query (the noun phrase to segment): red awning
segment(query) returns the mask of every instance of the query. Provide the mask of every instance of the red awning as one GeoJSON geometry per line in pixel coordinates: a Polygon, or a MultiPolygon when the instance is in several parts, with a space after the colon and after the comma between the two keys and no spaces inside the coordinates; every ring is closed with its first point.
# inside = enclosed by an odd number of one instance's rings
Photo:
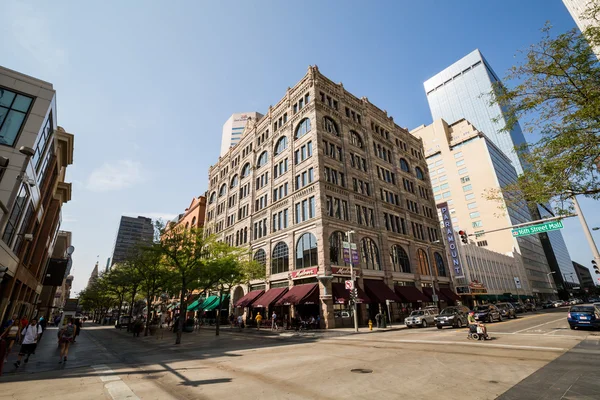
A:
{"type": "Polygon", "coordinates": [[[402,299],[391,289],[387,285],[383,280],[374,280],[364,279],[364,284],[366,293],[373,302],[380,303],[386,303],[386,300],[390,300],[396,302],[402,302],[402,299]]]}
{"type": "Polygon", "coordinates": [[[318,284],[305,284],[303,285],[293,286],[289,291],[276,302],[276,306],[286,305],[309,304],[318,304],[318,284]]]}
{"type": "Polygon", "coordinates": [[[274,288],[267,291],[263,295],[253,302],[252,307],[260,307],[265,308],[270,306],[282,296],[288,290],[287,286],[282,288],[274,288]]]}
{"type": "MultiPolygon", "coordinates": [[[[432,295],[433,297],[433,289],[430,287],[423,287],[423,292],[428,298],[427,302],[432,302],[433,300],[432,295]]],[[[436,294],[441,302],[442,301],[448,302],[448,300],[445,295],[438,290],[436,290],[436,294]]]]}
{"type": "Polygon", "coordinates": [[[461,300],[460,296],[455,293],[455,292],[448,288],[440,288],[440,292],[447,298],[450,300],[455,301],[461,301],[461,300]]]}
{"type": "Polygon", "coordinates": [[[249,292],[237,301],[234,306],[236,307],[240,307],[242,308],[250,306],[250,304],[265,292],[264,290],[255,290],[249,292]]]}
{"type": "MultiPolygon", "coordinates": [[[[344,283],[338,282],[334,282],[332,285],[332,289],[334,300],[334,302],[340,304],[345,304],[349,302],[350,296],[349,290],[345,289],[344,283]]],[[[361,288],[357,286],[358,297],[359,303],[371,303],[370,299],[361,288]]]]}
{"type": "Polygon", "coordinates": [[[418,302],[428,302],[431,300],[414,286],[402,286],[396,285],[394,288],[395,292],[403,299],[403,302],[411,303],[418,302]]]}

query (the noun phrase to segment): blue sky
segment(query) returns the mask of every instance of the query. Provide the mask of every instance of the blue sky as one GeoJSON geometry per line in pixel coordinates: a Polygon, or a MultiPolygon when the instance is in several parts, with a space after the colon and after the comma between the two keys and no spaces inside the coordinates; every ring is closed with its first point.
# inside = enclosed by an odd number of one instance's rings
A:
{"type": "MultiPolygon", "coordinates": [[[[73,231],[75,292],[84,287],[98,255],[102,266],[110,256],[121,214],[171,217],[185,209],[193,197],[203,194],[207,187],[207,170],[218,158],[222,125],[232,112],[256,110],[263,113],[306,73],[308,65],[318,64],[320,71],[359,97],[367,96],[371,102],[388,111],[399,125],[411,128],[432,122],[422,84],[425,80],[478,47],[500,76],[515,62],[515,52],[539,40],[541,26],[549,19],[559,32],[576,26],[560,0],[448,1],[280,1],[117,1],[87,2],[7,1],[0,16],[2,65],[53,83],[57,91],[58,123],[75,136],[75,162],[68,172],[68,180],[73,181],[73,200],[64,207],[62,229],[73,231]]],[[[566,220],[564,235],[573,259],[589,266],[592,257],[576,219],[566,220]]],[[[594,201],[581,201],[591,226],[600,226],[600,214],[594,201]]]]}

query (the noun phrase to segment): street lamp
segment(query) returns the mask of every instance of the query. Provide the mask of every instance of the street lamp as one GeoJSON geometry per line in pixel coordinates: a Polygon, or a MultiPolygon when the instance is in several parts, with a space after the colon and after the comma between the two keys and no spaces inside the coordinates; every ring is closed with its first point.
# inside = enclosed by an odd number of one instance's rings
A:
{"type": "Polygon", "coordinates": [[[352,290],[350,291],[352,295],[351,297],[353,300],[352,304],[353,308],[353,312],[354,328],[355,332],[358,332],[358,327],[357,308],[356,304],[357,298],[357,291],[355,279],[353,266],[354,262],[353,261],[352,246],[353,242],[352,239],[352,235],[355,234],[354,230],[346,231],[346,235],[348,240],[350,260],[350,271],[351,275],[350,279],[352,282],[352,290]]]}
{"type": "Polygon", "coordinates": [[[546,274],[547,276],[548,281],[550,288],[551,289],[552,289],[552,285],[550,279],[550,275],[557,273],[555,272],[557,271],[554,271],[550,272],[546,274]]]}

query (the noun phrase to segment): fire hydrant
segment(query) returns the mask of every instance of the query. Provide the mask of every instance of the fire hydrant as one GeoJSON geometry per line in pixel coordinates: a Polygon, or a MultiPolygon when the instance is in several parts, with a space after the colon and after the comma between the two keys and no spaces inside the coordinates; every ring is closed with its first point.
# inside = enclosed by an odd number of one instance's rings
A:
{"type": "Polygon", "coordinates": [[[371,330],[372,332],[373,328],[373,323],[370,319],[368,322],[369,330],[371,330]]]}

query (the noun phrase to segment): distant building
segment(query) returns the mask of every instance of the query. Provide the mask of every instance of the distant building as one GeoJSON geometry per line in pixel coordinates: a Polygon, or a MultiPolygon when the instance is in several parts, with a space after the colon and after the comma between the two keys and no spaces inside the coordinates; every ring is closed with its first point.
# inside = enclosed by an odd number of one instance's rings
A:
{"type": "Polygon", "coordinates": [[[121,219],[115,243],[111,264],[111,266],[115,264],[124,262],[140,244],[153,242],[154,236],[154,226],[151,219],[141,216],[135,217],[122,216],[121,219]]]}
{"type": "Polygon", "coordinates": [[[99,266],[97,261],[96,263],[88,281],[86,288],[87,289],[89,289],[97,280],[99,276],[99,266]]]}
{"type": "Polygon", "coordinates": [[[63,231],[59,231],[51,257],[49,260],[40,297],[39,314],[47,319],[56,314],[64,307],[65,301],[69,296],[73,278],[70,274],[72,260],[67,250],[71,244],[72,236],[71,232],[63,231]]]}
{"type": "MultiPolygon", "coordinates": [[[[523,263],[514,262],[513,278],[520,279],[524,294],[536,294],[541,300],[554,296],[556,290],[551,284],[547,277],[550,271],[541,242],[536,235],[519,238],[513,238],[510,228],[490,233],[484,233],[531,221],[531,216],[525,202],[507,204],[486,198],[490,190],[498,190],[507,185],[517,183],[517,174],[508,157],[488,138],[468,121],[460,120],[450,125],[440,119],[427,126],[417,128],[410,132],[423,140],[434,197],[437,204],[448,203],[452,224],[455,230],[464,230],[469,234],[474,234],[468,238],[472,243],[501,254],[519,254],[523,263]]],[[[516,288],[514,282],[505,282],[504,289],[515,294],[516,288]]],[[[463,287],[470,282],[454,283],[463,287]]]]}
{"type": "MultiPolygon", "coordinates": [[[[509,158],[518,175],[523,174],[523,163],[514,148],[526,143],[522,130],[518,122],[508,133],[504,130],[508,117],[499,105],[490,103],[491,99],[490,95],[495,86],[500,80],[479,50],[475,50],[426,81],[424,86],[433,119],[443,119],[451,125],[460,120],[466,119],[480,131],[503,153],[509,158]]],[[[563,276],[574,272],[570,255],[560,231],[551,231],[538,235],[542,245],[548,265],[554,272],[553,277],[559,289],[565,286],[563,276]]],[[[544,206],[530,206],[530,220],[536,220],[552,216],[544,206]]],[[[544,280],[546,276],[539,276],[538,279],[544,280]]]]}
{"type": "MultiPolygon", "coordinates": [[[[565,6],[571,15],[581,32],[585,32],[586,29],[591,26],[594,21],[597,27],[598,25],[598,20],[595,21],[584,18],[583,14],[594,1],[595,0],[562,0],[565,6]]],[[[600,47],[597,47],[593,49],[595,53],[600,59],[600,47]]]]}
{"type": "Polygon", "coordinates": [[[235,146],[240,140],[246,124],[250,120],[257,121],[264,116],[256,112],[248,112],[246,113],[237,113],[232,115],[225,123],[222,130],[221,156],[225,155],[231,147],[235,146]]]}
{"type": "Polygon", "coordinates": [[[595,283],[590,270],[586,267],[576,262],[573,262],[573,266],[581,284],[581,287],[590,289],[595,287],[595,283]]]}

